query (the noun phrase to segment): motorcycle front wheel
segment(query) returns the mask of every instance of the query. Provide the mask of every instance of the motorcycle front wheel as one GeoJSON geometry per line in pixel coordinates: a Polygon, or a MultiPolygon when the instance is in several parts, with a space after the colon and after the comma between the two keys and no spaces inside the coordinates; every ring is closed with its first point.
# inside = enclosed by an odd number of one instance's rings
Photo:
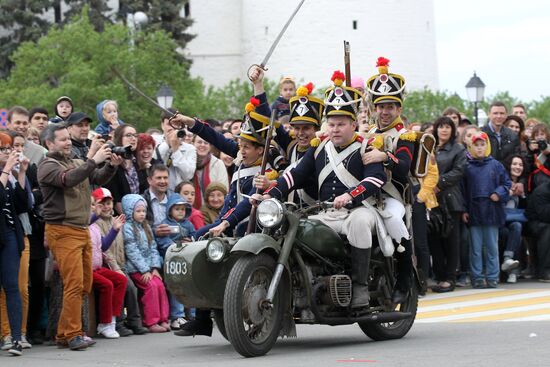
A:
{"type": "Polygon", "coordinates": [[[264,253],[257,255],[247,255],[237,260],[228,278],[224,295],[224,320],[227,336],[236,351],[245,357],[254,357],[264,355],[269,352],[276,341],[281,328],[283,316],[283,305],[280,294],[283,283],[282,281],[273,299],[273,307],[266,309],[261,306],[261,301],[265,299],[275,268],[276,262],[272,257],[264,253]]]}

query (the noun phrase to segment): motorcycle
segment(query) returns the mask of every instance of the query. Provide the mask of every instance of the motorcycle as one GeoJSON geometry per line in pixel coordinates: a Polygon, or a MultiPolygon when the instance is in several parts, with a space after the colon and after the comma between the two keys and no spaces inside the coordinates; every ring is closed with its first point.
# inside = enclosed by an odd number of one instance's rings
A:
{"type": "Polygon", "coordinates": [[[213,310],[214,319],[220,332],[232,345],[237,352],[246,357],[262,356],[270,351],[278,337],[296,337],[296,324],[348,325],[356,323],[367,336],[376,341],[403,338],[414,324],[418,301],[417,282],[413,282],[406,301],[399,305],[392,304],[391,298],[395,279],[395,265],[392,257],[385,257],[373,238],[369,280],[370,304],[363,308],[350,308],[352,293],[350,246],[345,238],[318,220],[307,218],[308,214],[329,209],[331,203],[319,203],[304,209],[298,209],[291,203],[283,203],[273,198],[261,202],[257,209],[257,224],[262,232],[249,234],[241,238],[215,237],[191,243],[174,244],[167,250],[164,267],[165,280],[170,291],[185,306],[213,310]]]}

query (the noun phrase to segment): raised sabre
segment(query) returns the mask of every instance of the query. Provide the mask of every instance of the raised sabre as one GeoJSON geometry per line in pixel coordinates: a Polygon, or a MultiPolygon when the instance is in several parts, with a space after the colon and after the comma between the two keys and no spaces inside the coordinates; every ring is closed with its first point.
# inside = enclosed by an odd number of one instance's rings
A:
{"type": "Polygon", "coordinates": [[[180,111],[173,112],[164,107],[163,107],[150,97],[143,92],[119,72],[116,68],[112,67],[111,68],[111,69],[125,84],[150,103],[152,104],[164,112],[171,115],[169,119],[170,122],[179,112],[180,111]]]}
{"type": "Polygon", "coordinates": [[[267,71],[266,65],[279,42],[282,37],[295,16],[303,4],[305,0],[301,0],[300,2],[287,21],[282,29],[278,35],[275,39],[263,60],[260,64],[253,64],[248,68],[247,74],[248,78],[252,81],[251,76],[251,68],[258,67],[265,71],[267,71]]]}

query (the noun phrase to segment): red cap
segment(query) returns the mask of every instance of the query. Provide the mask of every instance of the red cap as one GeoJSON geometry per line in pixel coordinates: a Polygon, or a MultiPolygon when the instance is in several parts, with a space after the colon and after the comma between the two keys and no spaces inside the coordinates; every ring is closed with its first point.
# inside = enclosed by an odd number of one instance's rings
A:
{"type": "Polygon", "coordinates": [[[110,190],[109,190],[105,188],[98,188],[92,192],[92,195],[96,201],[100,202],[104,200],[105,199],[111,199],[113,198],[111,193],[110,190]]]}
{"type": "Polygon", "coordinates": [[[482,140],[487,142],[488,140],[488,136],[485,132],[481,132],[477,134],[475,134],[472,138],[472,144],[473,144],[477,141],[482,140]]]}

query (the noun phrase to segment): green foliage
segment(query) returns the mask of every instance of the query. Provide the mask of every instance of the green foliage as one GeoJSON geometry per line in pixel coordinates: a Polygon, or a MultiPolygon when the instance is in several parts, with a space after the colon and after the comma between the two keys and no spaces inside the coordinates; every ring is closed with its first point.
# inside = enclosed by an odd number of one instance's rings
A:
{"type": "Polygon", "coordinates": [[[107,4],[107,0],[64,0],[70,8],[64,13],[65,19],[65,24],[71,21],[73,17],[81,13],[85,10],[88,14],[89,19],[95,30],[101,32],[105,29],[106,24],[112,23],[112,20],[107,15],[108,12],[112,10],[107,4]]]}
{"type": "Polygon", "coordinates": [[[37,41],[42,35],[46,34],[50,24],[42,17],[42,13],[51,6],[52,0],[28,0],[24,1],[12,0],[0,0],[0,23],[2,26],[2,31],[0,39],[0,77],[4,77],[8,75],[13,65],[13,61],[9,58],[21,43],[27,41],[37,41]]]}
{"type": "Polygon", "coordinates": [[[131,46],[128,29],[122,25],[105,24],[104,32],[96,32],[85,10],[82,15],[64,27],[52,27],[48,35],[35,42],[24,42],[12,57],[15,65],[9,78],[0,82],[0,98],[7,107],[16,104],[30,107],[41,105],[52,111],[54,101],[61,95],[70,95],[75,104],[75,110],[82,110],[95,118],[95,106],[104,99],[114,99],[119,103],[120,117],[128,123],[135,124],[141,131],[151,126],[158,126],[160,114],[159,110],[131,91],[116,77],[111,68],[115,67],[143,91],[154,98],[161,84],[168,83],[175,92],[176,96],[175,105],[191,115],[200,115],[203,109],[208,110],[209,103],[204,99],[204,88],[200,80],[190,78],[187,66],[179,61],[175,43],[166,32],[137,33],[135,46],[131,46]]]}
{"type": "Polygon", "coordinates": [[[444,109],[448,107],[454,107],[461,111],[466,111],[467,107],[466,103],[458,95],[450,93],[446,91],[437,91],[435,92],[425,88],[426,89],[409,92],[405,98],[403,111],[403,115],[407,117],[410,122],[426,122],[435,120],[437,117],[441,116],[444,109]]]}
{"type": "Polygon", "coordinates": [[[546,123],[550,123],[550,95],[545,97],[541,97],[541,101],[533,101],[527,105],[527,109],[528,117],[536,118],[546,123]]]}

